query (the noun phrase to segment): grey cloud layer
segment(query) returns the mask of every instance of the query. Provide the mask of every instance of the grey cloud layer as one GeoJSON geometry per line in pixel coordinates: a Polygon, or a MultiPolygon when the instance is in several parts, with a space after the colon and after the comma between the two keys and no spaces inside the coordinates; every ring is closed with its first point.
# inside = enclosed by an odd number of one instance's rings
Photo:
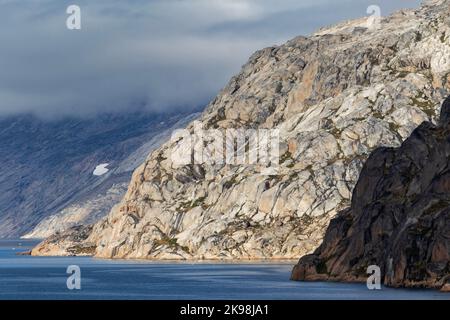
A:
{"type": "MultiPolygon", "coordinates": [[[[146,1],[102,0],[98,1],[24,0],[0,0],[0,115],[22,112],[32,112],[42,115],[88,114],[132,108],[136,106],[145,106],[152,110],[172,110],[178,108],[195,108],[206,104],[240,67],[252,52],[263,47],[281,43],[299,34],[306,34],[322,26],[341,20],[366,15],[365,9],[374,1],[349,0],[345,1],[311,0],[160,0],[146,1]],[[82,30],[72,31],[65,29],[66,9],[69,4],[78,4],[82,10],[82,30]]],[[[419,1],[408,0],[378,1],[384,15],[397,8],[418,6],[419,1]]]]}

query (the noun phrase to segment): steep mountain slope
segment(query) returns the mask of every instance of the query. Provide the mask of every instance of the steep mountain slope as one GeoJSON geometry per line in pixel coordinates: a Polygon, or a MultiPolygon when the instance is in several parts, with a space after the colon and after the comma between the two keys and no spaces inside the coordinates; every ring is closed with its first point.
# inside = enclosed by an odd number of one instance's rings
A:
{"type": "Polygon", "coordinates": [[[293,280],[328,280],[367,281],[367,266],[374,265],[380,266],[385,285],[394,286],[429,287],[450,289],[450,98],[448,98],[442,108],[439,127],[424,121],[399,148],[380,148],[373,152],[366,163],[353,193],[351,208],[340,213],[331,223],[325,236],[323,244],[311,255],[301,258],[292,275],[293,280]]]}
{"type": "MultiPolygon", "coordinates": [[[[69,249],[82,247],[99,257],[116,258],[179,259],[258,259],[295,258],[312,252],[320,243],[330,219],[349,205],[349,200],[363,163],[374,149],[380,146],[398,146],[423,121],[434,119],[440,103],[448,92],[450,64],[446,58],[450,48],[449,1],[430,1],[417,11],[402,11],[382,20],[380,24],[367,28],[367,19],[362,19],[323,29],[310,37],[298,37],[280,46],[268,48],[255,53],[241,71],[210,104],[200,119],[202,128],[224,130],[232,128],[275,129],[280,131],[280,168],[276,175],[262,175],[259,166],[202,163],[175,167],[171,160],[172,151],[183,149],[180,141],[174,140],[154,151],[143,165],[136,170],[123,200],[104,220],[78,233],[70,232],[49,239],[33,250],[35,255],[57,255],[77,252],[69,249]]],[[[187,129],[193,133],[195,125],[191,124],[187,129]]]]}
{"type": "MultiPolygon", "coordinates": [[[[2,163],[0,170],[0,237],[18,237],[29,231],[44,218],[57,213],[71,205],[86,209],[85,203],[97,198],[105,196],[101,210],[85,210],[82,218],[95,222],[98,217],[106,214],[115,202],[120,201],[132,172],[145,158],[144,154],[160,145],[150,146],[136,155],[138,159],[131,159],[123,163],[127,159],[156,135],[167,130],[187,115],[159,116],[141,112],[126,114],[110,114],[88,119],[69,118],[54,120],[44,120],[28,115],[6,117],[0,120],[0,156],[2,163]],[[94,168],[101,163],[109,163],[109,172],[100,176],[93,175],[94,168]],[[114,186],[114,190],[108,190],[114,186]]],[[[29,236],[47,236],[53,227],[48,225],[46,233],[33,233],[29,236]]],[[[56,228],[64,228],[64,225],[52,225],[56,228]]],[[[183,126],[187,122],[181,122],[178,126],[183,126]]]]}

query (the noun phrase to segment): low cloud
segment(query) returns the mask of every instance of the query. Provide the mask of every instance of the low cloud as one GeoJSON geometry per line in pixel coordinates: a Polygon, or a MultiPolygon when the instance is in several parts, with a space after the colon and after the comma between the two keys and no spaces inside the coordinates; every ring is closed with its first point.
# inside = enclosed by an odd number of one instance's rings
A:
{"type": "MultiPolygon", "coordinates": [[[[43,116],[84,115],[128,109],[143,106],[154,111],[198,108],[206,104],[240,68],[255,50],[268,46],[281,43],[299,34],[307,34],[320,27],[341,20],[365,15],[367,7],[372,1],[350,0],[345,1],[319,0],[312,1],[286,0],[133,0],[64,1],[60,0],[0,0],[0,115],[30,112],[43,116]],[[82,30],[68,30],[66,26],[66,8],[72,4],[81,6],[82,30]]],[[[384,15],[397,8],[417,6],[420,1],[378,1],[384,15]]]]}

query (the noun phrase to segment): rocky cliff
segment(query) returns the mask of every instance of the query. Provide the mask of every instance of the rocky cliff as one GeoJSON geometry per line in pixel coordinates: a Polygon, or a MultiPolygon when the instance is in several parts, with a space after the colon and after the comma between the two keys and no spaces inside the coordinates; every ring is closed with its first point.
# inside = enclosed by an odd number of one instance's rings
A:
{"type": "MultiPolygon", "coordinates": [[[[397,147],[424,121],[434,121],[441,101],[448,94],[450,63],[447,59],[450,45],[449,1],[428,1],[420,9],[399,12],[373,25],[362,19],[323,29],[308,37],[298,37],[280,46],[272,47],[256,52],[206,109],[200,119],[203,129],[227,130],[231,128],[276,129],[280,132],[280,168],[275,175],[266,176],[256,166],[204,163],[176,167],[171,160],[172,151],[182,148],[176,139],[154,151],[134,173],[125,197],[103,221],[83,230],[81,237],[74,231],[49,239],[33,250],[36,255],[65,255],[70,248],[87,248],[98,257],[113,258],[180,259],[260,259],[295,258],[312,252],[319,246],[330,220],[340,211],[349,206],[351,194],[364,162],[372,151],[380,146],[397,147]]],[[[186,128],[193,133],[194,123],[186,128]]]]}
{"type": "Polygon", "coordinates": [[[342,211],[331,223],[326,233],[323,244],[311,255],[303,257],[294,268],[292,275],[293,280],[323,280],[366,281],[368,265],[378,265],[385,284],[391,286],[426,287],[450,289],[450,98],[448,98],[442,108],[439,126],[424,121],[399,148],[380,148],[373,152],[366,163],[354,191],[350,209],[342,211]]]}
{"type": "MultiPolygon", "coordinates": [[[[33,230],[20,237],[26,239],[44,239],[51,236],[65,231],[73,227],[81,225],[87,225],[95,223],[108,214],[112,207],[120,201],[126,192],[127,188],[127,183],[125,182],[113,184],[105,193],[96,194],[95,191],[88,200],[72,204],[55,214],[46,217],[35,226],[33,230]]],[[[126,175],[123,179],[127,179],[126,175]]]]}

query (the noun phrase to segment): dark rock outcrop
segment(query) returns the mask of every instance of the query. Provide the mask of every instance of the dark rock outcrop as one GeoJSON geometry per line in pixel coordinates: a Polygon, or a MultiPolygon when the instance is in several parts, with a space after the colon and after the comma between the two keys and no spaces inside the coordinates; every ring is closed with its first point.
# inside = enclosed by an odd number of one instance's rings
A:
{"type": "Polygon", "coordinates": [[[343,211],[331,222],[321,246],[311,255],[303,257],[293,269],[292,280],[299,280],[366,281],[368,276],[366,270],[369,265],[378,265],[381,269],[384,285],[396,287],[421,287],[436,288],[444,290],[450,286],[450,117],[450,97],[442,105],[440,122],[438,126],[424,121],[399,148],[380,148],[374,151],[366,162],[353,193],[351,207],[343,211]]]}
{"type": "Polygon", "coordinates": [[[74,224],[93,223],[108,213],[112,206],[121,199],[134,169],[145,159],[150,152],[170,137],[172,129],[182,127],[193,119],[189,114],[159,115],[142,110],[101,114],[87,118],[65,117],[54,119],[42,119],[33,115],[0,116],[0,238],[17,238],[26,234],[28,238],[43,238],[56,231],[62,231],[74,224]],[[92,175],[96,165],[109,162],[109,172],[101,176],[92,175]]]}

